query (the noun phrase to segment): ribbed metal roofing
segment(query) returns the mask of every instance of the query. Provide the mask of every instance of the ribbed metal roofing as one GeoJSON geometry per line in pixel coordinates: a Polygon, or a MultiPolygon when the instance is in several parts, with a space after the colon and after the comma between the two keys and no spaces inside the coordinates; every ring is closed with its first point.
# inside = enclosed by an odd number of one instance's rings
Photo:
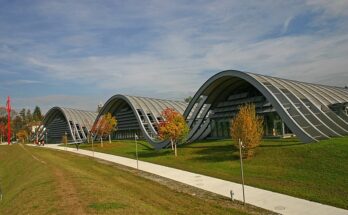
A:
{"type": "Polygon", "coordinates": [[[164,142],[157,139],[157,132],[155,128],[155,124],[159,123],[159,119],[162,119],[161,114],[164,109],[168,108],[172,108],[182,114],[186,108],[188,103],[181,101],[177,101],[136,96],[122,95],[118,94],[113,96],[105,103],[98,116],[96,120],[97,121],[101,115],[110,112],[115,112],[118,108],[122,108],[124,103],[128,104],[132,110],[138,122],[140,129],[143,133],[145,138],[152,144],[157,148],[162,147],[167,144],[167,141],[164,142]]]}
{"type": "Polygon", "coordinates": [[[213,101],[228,91],[232,89],[238,90],[238,86],[240,87],[244,84],[250,84],[254,87],[268,100],[285,123],[303,142],[310,142],[337,136],[348,135],[348,118],[346,114],[339,115],[332,111],[329,106],[336,104],[345,104],[348,100],[348,93],[347,89],[336,87],[301,82],[262,75],[231,70],[218,73],[205,82],[197,92],[185,111],[184,116],[187,117],[191,130],[189,139],[192,141],[204,138],[210,133],[209,120],[209,114],[213,101]]]}
{"type": "Polygon", "coordinates": [[[70,134],[74,142],[75,141],[85,141],[88,135],[88,134],[92,127],[96,117],[97,117],[97,113],[95,112],[80,110],[70,108],[60,107],[53,107],[46,113],[43,122],[43,126],[39,132],[39,137],[42,137],[44,134],[44,130],[58,117],[63,116],[66,124],[68,126],[70,134]]]}

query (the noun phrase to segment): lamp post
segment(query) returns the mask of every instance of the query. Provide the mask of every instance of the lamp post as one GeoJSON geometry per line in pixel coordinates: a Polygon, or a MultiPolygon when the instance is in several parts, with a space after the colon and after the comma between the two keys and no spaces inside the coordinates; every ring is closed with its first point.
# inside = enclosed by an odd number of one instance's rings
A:
{"type": "Polygon", "coordinates": [[[91,134],[92,140],[91,138],[92,144],[92,152],[94,158],[94,135],[92,131],[91,134]]]}
{"type": "Polygon", "coordinates": [[[65,130],[64,139],[65,150],[67,150],[67,133],[65,130]]]}
{"type": "Polygon", "coordinates": [[[46,139],[46,145],[48,142],[48,129],[46,129],[46,137],[45,135],[46,139]]]}
{"type": "Polygon", "coordinates": [[[244,178],[243,165],[242,150],[243,146],[244,147],[241,140],[239,138],[239,147],[240,157],[241,173],[242,184],[243,196],[243,203],[245,206],[245,197],[244,182],[244,178]]]}
{"type": "Polygon", "coordinates": [[[8,140],[8,145],[12,144],[11,143],[11,124],[10,126],[11,122],[11,107],[10,100],[10,96],[8,96],[6,106],[7,111],[8,115],[8,132],[7,136],[8,140]]]}
{"type": "Polygon", "coordinates": [[[136,133],[135,134],[134,139],[135,139],[136,153],[136,159],[137,169],[139,169],[138,166],[138,155],[137,142],[138,137],[136,133]]]}

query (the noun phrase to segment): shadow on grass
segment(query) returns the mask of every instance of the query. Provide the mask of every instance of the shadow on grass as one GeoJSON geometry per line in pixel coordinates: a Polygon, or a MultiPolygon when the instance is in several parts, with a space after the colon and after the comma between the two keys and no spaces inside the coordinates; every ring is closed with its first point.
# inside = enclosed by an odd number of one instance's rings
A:
{"type": "MultiPolygon", "coordinates": [[[[149,148],[143,149],[140,151],[138,151],[138,154],[139,158],[143,158],[160,157],[164,157],[172,153],[172,151],[167,149],[157,150],[156,150],[152,148],[148,147],[149,148]]],[[[136,153],[134,152],[127,152],[128,155],[133,155],[136,153]]]]}
{"type": "Polygon", "coordinates": [[[221,145],[223,146],[220,146],[194,147],[191,148],[201,148],[195,152],[193,153],[198,156],[196,156],[190,160],[200,161],[211,162],[219,162],[237,160],[239,159],[238,150],[237,146],[231,145],[221,145]]]}
{"type": "Polygon", "coordinates": [[[284,142],[282,143],[273,144],[269,143],[264,143],[259,146],[259,147],[264,148],[280,147],[286,147],[291,146],[302,145],[305,143],[295,142],[296,143],[292,142],[294,143],[288,142],[284,142]]]}
{"type": "Polygon", "coordinates": [[[147,144],[142,142],[138,142],[139,145],[143,146],[146,150],[150,150],[154,151],[156,149],[154,149],[150,146],[147,144]]]}

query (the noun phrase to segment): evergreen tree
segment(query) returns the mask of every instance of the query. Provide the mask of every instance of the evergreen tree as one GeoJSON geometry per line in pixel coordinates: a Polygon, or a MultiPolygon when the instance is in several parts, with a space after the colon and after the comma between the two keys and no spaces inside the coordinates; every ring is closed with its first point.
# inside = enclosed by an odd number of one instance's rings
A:
{"type": "Polygon", "coordinates": [[[32,122],[33,118],[32,114],[30,109],[27,109],[26,116],[27,121],[28,123],[32,122]]]}
{"type": "Polygon", "coordinates": [[[26,109],[24,108],[22,109],[21,110],[19,113],[20,116],[25,123],[27,121],[26,116],[26,109]]]}
{"type": "Polygon", "coordinates": [[[192,100],[193,97],[191,96],[188,97],[183,100],[188,103],[192,100]]]}
{"type": "Polygon", "coordinates": [[[33,113],[33,120],[36,121],[41,121],[43,118],[43,116],[42,116],[40,107],[36,106],[33,113]]]}
{"type": "Polygon", "coordinates": [[[16,133],[24,127],[23,121],[21,117],[18,114],[12,121],[11,126],[13,131],[11,131],[15,134],[16,133]]]}

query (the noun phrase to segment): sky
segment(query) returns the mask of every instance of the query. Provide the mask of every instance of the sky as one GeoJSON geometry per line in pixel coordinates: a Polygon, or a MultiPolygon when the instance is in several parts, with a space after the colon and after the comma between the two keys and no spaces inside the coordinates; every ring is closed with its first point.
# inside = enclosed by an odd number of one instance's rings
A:
{"type": "Polygon", "coordinates": [[[220,71],[232,69],[303,81],[345,87],[348,83],[348,0],[292,0],[286,1],[278,0],[248,1],[232,0],[220,1],[190,0],[186,1],[144,0],[133,1],[109,0],[62,0],[58,1],[42,0],[0,0],[0,105],[5,106],[7,96],[11,96],[12,106],[18,110],[22,108],[34,108],[37,104],[45,112],[54,106],[60,106],[95,111],[98,104],[106,102],[112,95],[121,94],[180,100],[193,95],[206,80],[220,71]]]}

